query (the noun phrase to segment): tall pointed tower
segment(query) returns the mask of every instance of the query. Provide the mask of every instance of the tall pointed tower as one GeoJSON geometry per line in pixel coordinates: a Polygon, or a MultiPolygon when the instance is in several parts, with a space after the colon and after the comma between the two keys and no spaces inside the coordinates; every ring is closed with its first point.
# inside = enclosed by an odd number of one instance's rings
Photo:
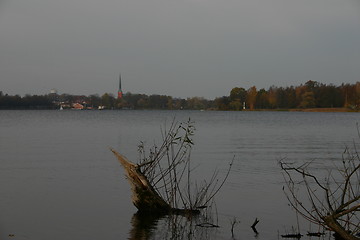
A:
{"type": "Polygon", "coordinates": [[[119,74],[119,86],[118,95],[118,99],[120,99],[124,96],[123,95],[121,84],[121,74],[119,74]]]}

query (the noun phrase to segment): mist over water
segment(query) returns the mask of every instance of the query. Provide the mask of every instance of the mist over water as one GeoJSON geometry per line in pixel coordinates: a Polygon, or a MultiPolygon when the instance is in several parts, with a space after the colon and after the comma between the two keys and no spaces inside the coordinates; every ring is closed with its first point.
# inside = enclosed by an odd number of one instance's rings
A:
{"type": "MultiPolygon", "coordinates": [[[[282,191],[284,183],[278,162],[281,158],[291,162],[314,161],[314,169],[325,169],[333,167],[333,162],[340,159],[346,146],[352,147],[354,142],[359,142],[356,125],[360,117],[357,113],[260,112],[143,111],[68,111],[0,111],[0,239],[9,239],[8,234],[14,234],[17,239],[129,239],[134,232],[134,216],[136,209],[131,202],[131,192],[123,170],[109,150],[111,146],[135,163],[138,158],[137,147],[142,140],[148,146],[161,142],[161,130],[165,125],[169,126],[174,117],[179,121],[185,121],[189,118],[195,122],[196,130],[194,138],[195,145],[191,155],[194,168],[194,178],[200,180],[209,178],[216,168],[220,171],[219,177],[223,177],[231,160],[235,158],[234,163],[228,180],[216,198],[216,204],[220,228],[208,233],[203,233],[196,239],[231,239],[230,220],[236,217],[240,222],[234,230],[236,239],[255,239],[254,234],[250,227],[256,217],[261,221],[256,227],[260,234],[256,239],[278,239],[278,235],[290,231],[292,226],[297,226],[295,213],[291,210],[282,191]]],[[[156,239],[161,223],[165,220],[160,220],[158,225],[149,227],[155,232],[152,239],[156,239]]],[[[300,220],[300,226],[303,233],[309,230],[309,224],[300,220]]]]}

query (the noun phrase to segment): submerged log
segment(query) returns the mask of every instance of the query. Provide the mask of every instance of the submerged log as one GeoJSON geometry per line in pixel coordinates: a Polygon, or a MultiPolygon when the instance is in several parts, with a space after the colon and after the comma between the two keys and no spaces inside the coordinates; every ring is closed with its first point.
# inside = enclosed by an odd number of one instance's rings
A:
{"type": "Polygon", "coordinates": [[[131,185],[132,195],[132,201],[138,210],[142,212],[153,212],[166,214],[169,213],[173,210],[169,204],[160,196],[149,182],[146,176],[141,172],[140,167],[136,164],[132,163],[123,156],[117,152],[113,149],[109,149],[114,153],[120,163],[123,167],[126,173],[126,177],[131,185]]]}
{"type": "Polygon", "coordinates": [[[282,238],[295,238],[299,239],[303,236],[299,233],[295,234],[289,234],[281,235],[282,238]]]}

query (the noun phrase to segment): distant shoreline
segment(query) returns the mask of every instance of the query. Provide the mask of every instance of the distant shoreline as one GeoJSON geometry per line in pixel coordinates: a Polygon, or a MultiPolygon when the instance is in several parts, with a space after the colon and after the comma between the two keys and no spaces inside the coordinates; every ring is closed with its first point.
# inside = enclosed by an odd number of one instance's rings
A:
{"type": "Polygon", "coordinates": [[[290,109],[290,111],[294,111],[307,112],[357,112],[359,111],[348,109],[350,108],[308,108],[306,109],[290,109]]]}
{"type": "Polygon", "coordinates": [[[296,108],[292,109],[263,109],[245,110],[246,111],[279,111],[296,112],[358,112],[360,111],[350,109],[348,108],[296,108]]]}
{"type": "MultiPolygon", "coordinates": [[[[360,112],[360,111],[354,110],[347,108],[303,108],[305,109],[300,108],[297,108],[293,109],[256,109],[252,110],[248,109],[236,111],[232,110],[219,110],[209,109],[205,110],[187,109],[182,110],[178,109],[111,109],[99,110],[95,109],[91,110],[87,110],[67,109],[63,111],[110,111],[114,110],[119,111],[129,111],[133,110],[140,111],[144,110],[149,111],[155,110],[164,111],[188,111],[186,110],[193,111],[219,111],[238,112],[242,112],[240,111],[249,112],[360,112]]],[[[20,109],[22,108],[16,109],[17,108],[11,109],[1,109],[0,107],[0,111],[3,110],[21,110],[29,111],[36,110],[40,111],[47,110],[52,110],[59,111],[59,109],[47,109],[43,108],[35,109],[37,108],[29,109],[20,109]]]]}

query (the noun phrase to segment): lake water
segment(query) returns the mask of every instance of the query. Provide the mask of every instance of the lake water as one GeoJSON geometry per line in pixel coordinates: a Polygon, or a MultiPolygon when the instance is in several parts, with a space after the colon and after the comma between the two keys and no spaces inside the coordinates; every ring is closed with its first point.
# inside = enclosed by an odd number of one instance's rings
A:
{"type": "MultiPolygon", "coordinates": [[[[174,117],[179,121],[184,121],[190,118],[195,122],[196,130],[194,139],[195,145],[192,154],[192,164],[197,167],[194,173],[197,179],[208,179],[216,168],[220,171],[219,178],[223,177],[230,161],[235,157],[234,163],[228,180],[215,199],[217,213],[215,217],[220,228],[212,229],[196,229],[199,233],[185,239],[232,239],[231,230],[231,221],[235,218],[240,222],[234,226],[234,239],[280,239],[279,235],[291,232],[292,226],[297,227],[296,215],[289,207],[282,189],[284,182],[278,162],[281,158],[291,162],[315,161],[313,166],[321,168],[331,165],[334,160],[340,160],[346,146],[352,147],[354,140],[358,142],[356,123],[360,120],[360,113],[263,112],[169,111],[72,111],[0,111],[0,239],[60,239],[105,239],[109,240],[136,239],[141,235],[146,239],[171,238],[171,232],[166,232],[167,220],[163,219],[149,226],[152,231],[140,228],[135,216],[136,208],[132,205],[130,188],[124,176],[124,171],[108,148],[112,147],[134,162],[138,159],[137,146],[143,140],[150,146],[154,142],[159,143],[161,138],[161,129],[166,122],[168,126],[174,117]],[[260,234],[256,236],[250,227],[256,217],[260,220],[257,229],[260,234]]],[[[300,219],[300,226],[302,234],[314,227],[300,219]]]]}

